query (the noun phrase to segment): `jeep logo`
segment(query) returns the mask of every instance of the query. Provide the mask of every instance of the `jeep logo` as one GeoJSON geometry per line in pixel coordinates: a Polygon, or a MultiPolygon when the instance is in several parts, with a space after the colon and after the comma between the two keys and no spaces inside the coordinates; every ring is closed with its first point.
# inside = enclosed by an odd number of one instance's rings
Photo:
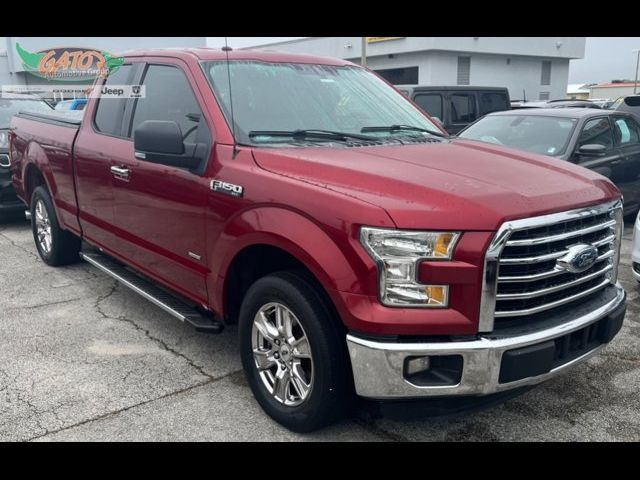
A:
{"type": "Polygon", "coordinates": [[[587,244],[578,244],[569,248],[567,254],[557,260],[557,266],[572,273],[579,273],[587,270],[594,265],[598,257],[598,250],[595,246],[587,244]]]}
{"type": "Polygon", "coordinates": [[[242,186],[229,183],[218,180],[212,180],[210,187],[212,191],[229,195],[236,197],[242,197],[244,188],[242,186]]]}

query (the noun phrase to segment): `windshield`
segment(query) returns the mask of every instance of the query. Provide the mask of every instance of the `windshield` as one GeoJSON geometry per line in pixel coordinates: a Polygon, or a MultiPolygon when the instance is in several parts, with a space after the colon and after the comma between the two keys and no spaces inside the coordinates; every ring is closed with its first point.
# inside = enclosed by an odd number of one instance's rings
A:
{"type": "Polygon", "coordinates": [[[21,111],[26,111],[38,113],[51,113],[52,109],[44,100],[25,99],[0,98],[0,128],[9,128],[11,117],[21,111]]]}
{"type": "MultiPolygon", "coordinates": [[[[311,130],[320,130],[361,135],[363,128],[399,125],[415,127],[440,133],[439,129],[404,97],[375,75],[360,67],[291,63],[270,63],[258,61],[229,61],[233,98],[232,98],[237,140],[241,143],[254,144],[273,142],[287,142],[291,139],[266,135],[248,135],[252,132],[311,130]]],[[[204,62],[205,71],[228,120],[231,116],[227,63],[223,61],[204,62]]],[[[416,136],[424,137],[427,133],[416,130],[400,129],[380,129],[365,135],[377,137],[416,136]]]]}
{"type": "Polygon", "coordinates": [[[576,124],[578,120],[570,118],[518,115],[502,115],[488,116],[483,118],[460,133],[458,137],[461,138],[481,141],[487,143],[509,146],[531,152],[552,156],[562,155],[566,149],[576,124]]]}

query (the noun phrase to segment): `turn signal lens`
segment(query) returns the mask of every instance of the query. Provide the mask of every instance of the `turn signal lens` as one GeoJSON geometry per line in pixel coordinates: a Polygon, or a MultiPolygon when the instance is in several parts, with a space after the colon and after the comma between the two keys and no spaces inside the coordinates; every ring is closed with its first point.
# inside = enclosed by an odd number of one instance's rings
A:
{"type": "Polygon", "coordinates": [[[428,286],[425,288],[425,292],[429,300],[430,304],[438,305],[442,306],[447,304],[447,296],[448,286],[428,286]]]}
{"type": "Polygon", "coordinates": [[[441,233],[437,238],[434,250],[435,256],[446,258],[450,256],[450,246],[453,241],[457,236],[457,234],[449,233],[441,233]]]}

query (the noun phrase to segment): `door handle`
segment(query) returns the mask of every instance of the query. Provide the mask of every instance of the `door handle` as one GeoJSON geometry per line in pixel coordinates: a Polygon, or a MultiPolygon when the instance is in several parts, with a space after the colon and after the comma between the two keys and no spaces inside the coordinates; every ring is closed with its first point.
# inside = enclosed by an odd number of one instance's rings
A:
{"type": "Polygon", "coordinates": [[[127,167],[122,167],[112,166],[110,169],[114,177],[125,180],[128,180],[130,176],[130,171],[127,167]]]}

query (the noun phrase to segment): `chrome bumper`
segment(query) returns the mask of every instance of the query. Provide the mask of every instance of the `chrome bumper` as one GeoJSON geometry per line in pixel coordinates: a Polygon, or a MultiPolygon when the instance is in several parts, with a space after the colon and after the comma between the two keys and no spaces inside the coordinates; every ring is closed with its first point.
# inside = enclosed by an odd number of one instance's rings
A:
{"type": "Polygon", "coordinates": [[[581,356],[559,366],[544,374],[520,379],[509,383],[500,383],[499,379],[503,355],[505,351],[542,343],[578,330],[602,319],[615,311],[624,303],[625,295],[624,289],[617,283],[615,298],[584,315],[554,327],[523,335],[504,338],[488,338],[490,334],[482,335],[477,340],[450,342],[428,343],[392,343],[368,340],[349,334],[347,340],[352,366],[357,394],[363,397],[378,399],[392,399],[460,395],[484,395],[542,382],[561,373],[576,364],[587,359],[603,348],[606,344],[600,345],[581,356]],[[412,383],[405,378],[403,371],[406,357],[440,355],[460,355],[463,359],[462,375],[458,384],[444,386],[420,386],[412,383]]]}

